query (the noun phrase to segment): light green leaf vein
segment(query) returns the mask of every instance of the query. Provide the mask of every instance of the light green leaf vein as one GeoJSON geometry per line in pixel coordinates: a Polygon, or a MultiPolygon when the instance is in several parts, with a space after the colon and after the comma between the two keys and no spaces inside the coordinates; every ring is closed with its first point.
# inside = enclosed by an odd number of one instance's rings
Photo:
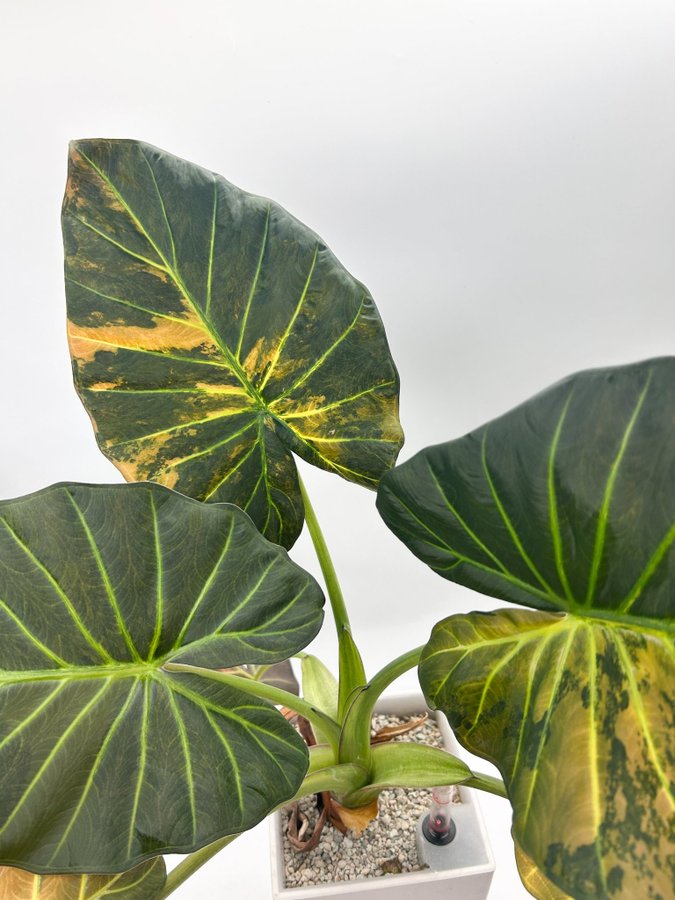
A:
{"type": "Polygon", "coordinates": [[[232,516],[227,535],[221,551],[198,596],[192,608],[186,618],[182,628],[173,646],[174,650],[179,648],[183,643],[189,628],[195,616],[208,593],[214,581],[229,550],[236,520],[232,516]]]}
{"type": "Polygon", "coordinates": [[[194,459],[210,454],[215,450],[226,445],[242,435],[257,425],[257,420],[255,418],[241,429],[222,440],[204,449],[182,457],[170,464],[172,468],[182,465],[194,459]]]}
{"type": "Polygon", "coordinates": [[[154,501],[154,496],[150,493],[150,505],[153,524],[154,539],[156,560],[156,614],[155,627],[148,652],[148,662],[153,659],[159,643],[162,631],[163,619],[164,598],[163,593],[163,556],[159,531],[159,524],[154,501]]]}
{"type": "Polygon", "coordinates": [[[448,497],[432,468],[428,459],[426,461],[427,469],[444,503],[456,520],[460,526],[470,538],[498,567],[503,573],[508,574],[508,569],[498,558],[480,539],[460,515],[455,507],[450,501],[448,497]]]}
{"type": "Polygon", "coordinates": [[[86,536],[105,588],[108,599],[115,616],[116,622],[133,659],[140,661],[141,657],[128,630],[125,620],[122,614],[107,571],[104,565],[99,548],[83,512],[68,489],[63,488],[76,512],[86,536]]]}
{"type": "Polygon", "coordinates": [[[563,425],[571,400],[574,391],[570,391],[558,420],[550,448],[548,467],[549,520],[557,572],[566,597],[569,601],[575,602],[572,594],[565,570],[563,550],[555,485],[555,460],[563,425]]]}
{"type": "Polygon", "coordinates": [[[139,679],[135,678],[126,700],[110,727],[92,764],[81,796],[67,824],[64,828],[60,840],[56,846],[50,860],[51,864],[65,843],[72,829],[76,822],[93,784],[95,778],[99,771],[101,763],[120,724],[124,718],[134,698],[139,679]]]}
{"type": "Polygon", "coordinates": [[[280,340],[277,345],[273,356],[261,383],[258,390],[262,392],[269,380],[283,352],[286,343],[292,331],[298,316],[304,304],[308,289],[314,272],[319,250],[319,245],[317,242],[307,277],[302,291],[291,318],[280,340]]]}
{"type": "Polygon", "coordinates": [[[379,480],[369,476],[340,464],[336,463],[325,456],[315,447],[303,438],[302,434],[296,431],[291,425],[286,425],[295,436],[307,449],[313,458],[319,457],[327,468],[339,473],[345,472],[355,476],[360,479],[371,483],[376,486],[379,480]]]}
{"type": "Polygon", "coordinates": [[[79,281],[70,277],[66,277],[65,281],[75,285],[97,296],[110,301],[148,314],[149,316],[174,322],[182,326],[196,329],[203,332],[204,330],[202,325],[181,317],[175,316],[140,305],[134,302],[105,293],[79,281]]]}
{"type": "Polygon", "coordinates": [[[604,865],[603,836],[601,827],[603,820],[603,806],[600,791],[598,768],[599,764],[597,742],[597,734],[598,724],[596,720],[597,690],[596,680],[597,668],[597,657],[594,631],[592,626],[586,629],[589,657],[588,674],[589,710],[588,749],[589,753],[588,772],[591,785],[591,798],[593,813],[593,832],[595,836],[595,851],[598,869],[605,893],[607,892],[606,874],[604,865]]]}
{"type": "Polygon", "coordinates": [[[305,371],[301,377],[268,404],[270,410],[276,404],[287,397],[303,384],[321,367],[333,352],[337,349],[353,330],[357,324],[364,306],[366,297],[364,295],[352,320],[342,333],[328,349],[305,371]]]}
{"type": "Polygon", "coordinates": [[[517,640],[513,648],[499,659],[494,662],[487,677],[484,682],[483,687],[472,725],[466,732],[466,739],[478,725],[482,715],[485,702],[492,683],[502,669],[521,651],[523,643],[528,641],[517,640]]]}
{"type": "Polygon", "coordinates": [[[256,451],[256,444],[254,443],[240,458],[235,465],[228,469],[223,477],[217,481],[216,485],[204,495],[204,501],[208,500],[217,493],[217,492],[240,468],[251,456],[256,451]]]}
{"type": "Polygon", "coordinates": [[[216,360],[182,356],[162,350],[153,350],[137,346],[129,346],[96,337],[97,338],[78,335],[77,340],[112,347],[118,350],[126,351],[130,353],[140,353],[164,359],[169,359],[180,362],[214,367],[221,369],[225,369],[230,372],[232,371],[231,367],[225,362],[220,362],[216,360]]]}
{"type": "Polygon", "coordinates": [[[306,418],[321,414],[367,396],[381,389],[395,385],[395,381],[391,380],[373,386],[354,394],[321,406],[296,412],[284,413],[280,416],[285,421],[300,418],[306,418]]]}
{"type": "Polygon", "coordinates": [[[540,573],[525,550],[513,524],[504,507],[498,494],[488,467],[487,456],[487,440],[488,428],[484,432],[481,447],[481,460],[484,474],[496,507],[519,554],[529,569],[545,590],[550,598],[557,599],[556,593],[540,573]]]}
{"type": "Polygon", "coordinates": [[[660,543],[632,588],[626,597],[621,603],[618,608],[618,613],[625,613],[629,612],[658,567],[675,539],[675,524],[673,524],[663,539],[660,543]]]}
{"type": "Polygon", "coordinates": [[[208,709],[202,708],[203,714],[225,750],[231,765],[237,792],[237,800],[240,813],[243,815],[244,811],[244,803],[241,778],[239,762],[235,754],[232,750],[230,743],[215,722],[208,709]]]}
{"type": "Polygon", "coordinates": [[[0,751],[26,728],[47,708],[60,692],[64,690],[68,683],[66,680],[61,680],[42,702],[23,718],[19,724],[0,741],[0,751]]]}
{"type": "Polygon", "coordinates": [[[0,608],[7,616],[19,629],[34,647],[46,656],[60,667],[67,667],[73,664],[66,661],[53,651],[31,632],[23,622],[4,601],[0,599],[0,608]]]}
{"type": "Polygon", "coordinates": [[[188,735],[184,720],[180,711],[173,691],[170,686],[165,686],[170,706],[178,728],[179,736],[184,757],[185,763],[185,779],[190,807],[192,823],[192,839],[194,842],[197,832],[197,820],[194,785],[194,777],[188,735]]]}
{"type": "Polygon", "coordinates": [[[201,419],[192,420],[176,424],[160,430],[150,433],[142,434],[114,443],[106,445],[111,449],[115,449],[128,444],[139,443],[159,437],[213,422],[223,418],[232,417],[238,415],[244,415],[249,411],[245,408],[228,409],[213,413],[201,419]]]}
{"type": "Polygon", "coordinates": [[[155,260],[144,256],[135,252],[103,231],[82,218],[73,213],[73,218],[83,226],[95,233],[101,238],[129,256],[151,267],[168,273],[167,267],[155,260]]]}
{"type": "Polygon", "coordinates": [[[69,597],[63,590],[54,576],[33,553],[27,544],[23,542],[19,536],[4,518],[0,516],[0,521],[13,539],[31,561],[40,571],[51,586],[63,604],[80,633],[88,645],[106,662],[112,662],[112,658],[100,642],[95,639],[82,620],[69,597]]]}
{"type": "Polygon", "coordinates": [[[268,204],[267,209],[264,233],[256,268],[249,292],[240,330],[236,351],[236,359],[240,361],[242,345],[254,296],[256,292],[259,278],[262,268],[264,256],[268,240],[271,210],[271,204],[268,204]]]}
{"type": "Polygon", "coordinates": [[[154,171],[145,153],[141,146],[140,152],[149,170],[158,199],[161,207],[162,213],[172,250],[173,268],[177,269],[177,259],[173,233],[168,217],[164,201],[158,185],[154,171]]]}
{"type": "Polygon", "coordinates": [[[651,370],[643,389],[639,397],[624,433],[616,456],[612,464],[606,485],[597,525],[592,561],[586,596],[586,605],[591,607],[594,597],[598,575],[603,554],[605,538],[611,502],[620,467],[626,451],[630,437],[650,386],[652,375],[651,370]]]}
{"type": "Polygon", "coordinates": [[[525,692],[525,699],[524,703],[518,731],[518,741],[511,773],[511,780],[515,777],[518,767],[526,729],[528,723],[527,719],[532,698],[534,681],[540,659],[544,649],[550,642],[554,636],[554,632],[542,638],[540,638],[533,652],[528,669],[528,674],[525,692]]]}
{"type": "Polygon", "coordinates": [[[130,817],[130,823],[127,847],[127,855],[130,857],[136,833],[136,824],[147,759],[148,731],[151,691],[153,686],[151,680],[147,678],[144,684],[144,692],[139,741],[138,773],[130,817]]]}
{"type": "Polygon", "coordinates": [[[216,228],[218,197],[218,183],[214,178],[213,205],[210,240],[208,255],[207,284],[205,311],[206,316],[210,317],[213,265],[216,228]]]}
{"type": "Polygon", "coordinates": [[[535,758],[532,764],[527,797],[525,803],[521,807],[521,833],[524,833],[530,813],[534,793],[540,770],[540,762],[549,733],[550,720],[556,705],[555,700],[562,681],[566,663],[576,630],[576,626],[570,625],[567,640],[560,652],[547,705],[535,758]]]}
{"type": "Polygon", "coordinates": [[[671,788],[671,782],[659,758],[652,733],[652,727],[647,717],[639,688],[635,680],[634,669],[630,656],[623,640],[614,628],[611,632],[608,628],[607,632],[616,646],[629,690],[631,698],[631,706],[640,723],[642,735],[664,793],[671,809],[675,810],[675,800],[671,788]]]}
{"type": "MultiPolygon", "coordinates": [[[[191,295],[179,274],[177,269],[172,267],[150,235],[148,231],[109,177],[93,161],[80,151],[82,157],[94,170],[109,188],[126,211],[138,230],[148,242],[161,261],[162,265],[146,260],[151,265],[164,270],[173,280],[176,286],[197,316],[206,324],[204,314],[191,295]]],[[[259,396],[247,378],[240,365],[215,331],[213,333],[229,369],[234,373],[242,385],[253,398],[259,401],[259,396]]],[[[107,236],[102,233],[102,238],[107,236]]]]}
{"type": "Polygon", "coordinates": [[[564,610],[565,605],[561,597],[539,589],[530,583],[522,580],[509,572],[503,572],[486,565],[460,553],[449,545],[435,532],[415,514],[412,510],[399,496],[395,496],[396,501],[405,509],[409,516],[413,519],[436,540],[432,545],[440,549],[445,550],[461,562],[500,578],[517,587],[557,605],[559,609],[564,610]]]}
{"type": "Polygon", "coordinates": [[[79,712],[54,745],[21,797],[14,807],[9,815],[0,828],[0,836],[4,833],[14,820],[25,804],[32,792],[42,779],[45,773],[54,762],[60,750],[80,723],[96,705],[112,683],[112,679],[108,678],[92,698],[79,712]]]}
{"type": "Polygon", "coordinates": [[[257,581],[245,596],[228,614],[214,630],[218,632],[222,631],[225,626],[229,624],[241,610],[249,604],[252,599],[256,595],[271,571],[281,560],[281,556],[275,556],[271,562],[267,565],[260,576],[257,581]]]}

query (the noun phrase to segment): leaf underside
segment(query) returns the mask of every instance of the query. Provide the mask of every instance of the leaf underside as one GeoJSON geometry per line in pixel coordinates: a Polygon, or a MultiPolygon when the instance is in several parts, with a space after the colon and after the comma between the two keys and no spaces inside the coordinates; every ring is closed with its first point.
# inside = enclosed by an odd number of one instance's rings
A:
{"type": "Polygon", "coordinates": [[[586,372],[573,376],[462,439],[427,449],[385,477],[377,502],[383,517],[399,537],[440,575],[485,593],[540,610],[453,616],[437,625],[423,654],[419,675],[428,700],[445,711],[466,748],[498,764],[514,808],[513,838],[555,887],[575,897],[670,897],[675,884],[672,845],[675,826],[674,679],[675,604],[672,585],[675,496],[675,359],[659,359],[624,367],[586,372]]]}
{"type": "Polygon", "coordinates": [[[267,537],[290,548],[302,528],[303,510],[292,452],[309,462],[373,489],[395,459],[403,439],[398,419],[398,379],[378,313],[369,292],[346,271],[318,237],[279,206],[235,187],[223,178],[144,143],[127,140],[83,140],[72,143],[63,215],[70,346],[77,390],[95,426],[99,446],[128,480],[154,480],[201,500],[227,500],[245,509],[267,537]]]}
{"type": "Polygon", "coordinates": [[[274,663],[300,650],[316,633],[321,623],[323,596],[314,579],[289,560],[285,551],[262,538],[244,512],[227,504],[205,505],[153,484],[93,486],[62,484],[0,506],[0,862],[40,872],[118,872],[165,851],[187,852],[223,836],[249,828],[297,790],[308,765],[304,743],[273,707],[238,690],[193,676],[166,672],[164,663],[179,662],[215,668],[274,663]]]}
{"type": "Polygon", "coordinates": [[[159,857],[143,863],[129,871],[108,875],[85,874],[81,875],[40,875],[9,867],[0,867],[0,900],[105,900],[150,900],[160,892],[166,880],[166,871],[163,859],[159,857]]]}

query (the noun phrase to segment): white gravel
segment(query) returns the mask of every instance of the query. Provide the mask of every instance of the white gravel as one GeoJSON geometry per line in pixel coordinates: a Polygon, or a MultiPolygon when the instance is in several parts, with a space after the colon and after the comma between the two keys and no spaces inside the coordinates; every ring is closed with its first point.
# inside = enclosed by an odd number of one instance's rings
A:
{"type": "MultiPolygon", "coordinates": [[[[329,824],[325,826],[317,848],[307,853],[296,851],[284,836],[284,854],[286,869],[286,886],[290,888],[414,871],[424,868],[418,861],[415,843],[415,831],[418,818],[430,805],[431,790],[394,789],[381,792],[379,800],[379,815],[359,837],[350,832],[344,836],[329,824]]],[[[421,727],[397,740],[414,741],[442,747],[442,739],[434,721],[430,720],[421,727]]],[[[314,795],[301,801],[300,808],[314,824],[318,816],[314,795]]],[[[404,721],[395,717],[375,716],[373,722],[374,729],[404,721]]],[[[281,818],[285,829],[288,815],[281,818]]]]}

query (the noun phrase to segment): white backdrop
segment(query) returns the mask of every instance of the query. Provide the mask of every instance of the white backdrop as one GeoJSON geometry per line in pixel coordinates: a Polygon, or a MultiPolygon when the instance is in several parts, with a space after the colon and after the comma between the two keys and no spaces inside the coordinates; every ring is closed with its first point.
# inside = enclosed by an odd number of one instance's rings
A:
{"type": "MultiPolygon", "coordinates": [[[[117,482],[118,473],[97,451],[88,420],[72,389],[65,338],[59,215],[68,138],[137,137],[219,172],[243,188],[272,197],[321,234],[345,265],[370,288],[382,313],[402,382],[402,416],[408,439],[402,460],[427,444],[457,437],[574,370],[672,353],[675,324],[675,167],[675,8],[669,0],[452,0],[360,0],[190,0],[118,0],[113,4],[87,0],[8,0],[0,7],[1,181],[0,247],[3,281],[0,353],[3,422],[0,462],[0,497],[17,496],[58,480],[117,482]]],[[[452,611],[493,608],[497,603],[444,582],[425,569],[384,529],[369,492],[303,467],[350,603],[354,628],[371,672],[404,650],[425,641],[432,623],[452,611]]],[[[266,830],[260,828],[241,839],[180,892],[180,898],[226,897],[261,900],[269,896],[266,830]]],[[[489,797],[482,802],[498,863],[491,900],[526,898],[513,864],[507,803],[489,797]]],[[[330,663],[336,659],[330,624],[314,647],[330,663]]],[[[304,536],[293,556],[316,571],[304,536]]]]}

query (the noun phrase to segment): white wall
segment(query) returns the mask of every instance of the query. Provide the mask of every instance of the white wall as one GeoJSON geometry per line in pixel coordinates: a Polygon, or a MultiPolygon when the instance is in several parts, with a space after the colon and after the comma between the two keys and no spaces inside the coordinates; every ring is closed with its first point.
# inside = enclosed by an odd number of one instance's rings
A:
{"type": "MultiPolygon", "coordinates": [[[[320,233],[350,270],[371,288],[384,319],[402,380],[402,414],[408,440],[402,459],[425,445],[460,435],[573,370],[672,353],[675,327],[675,166],[675,7],[667,0],[566,0],[415,0],[283,0],[133,0],[24,0],[0,5],[3,50],[0,56],[2,326],[0,330],[0,382],[3,386],[0,497],[16,496],[58,480],[117,481],[117,472],[97,451],[88,421],[72,389],[65,338],[59,216],[68,138],[101,136],[141,138],[219,172],[247,190],[271,196],[320,233]]],[[[373,495],[317,471],[305,474],[338,565],[370,672],[408,647],[424,642],[432,623],[450,612],[498,605],[437,579],[396,543],[374,512],[373,495]]],[[[262,900],[269,892],[264,832],[253,832],[176,897],[227,896],[262,900]]],[[[498,861],[493,900],[525,898],[512,862],[507,804],[488,798],[484,803],[498,861]]],[[[330,626],[315,646],[330,662],[335,656],[330,626]]],[[[315,569],[303,538],[294,557],[315,569]]]]}

